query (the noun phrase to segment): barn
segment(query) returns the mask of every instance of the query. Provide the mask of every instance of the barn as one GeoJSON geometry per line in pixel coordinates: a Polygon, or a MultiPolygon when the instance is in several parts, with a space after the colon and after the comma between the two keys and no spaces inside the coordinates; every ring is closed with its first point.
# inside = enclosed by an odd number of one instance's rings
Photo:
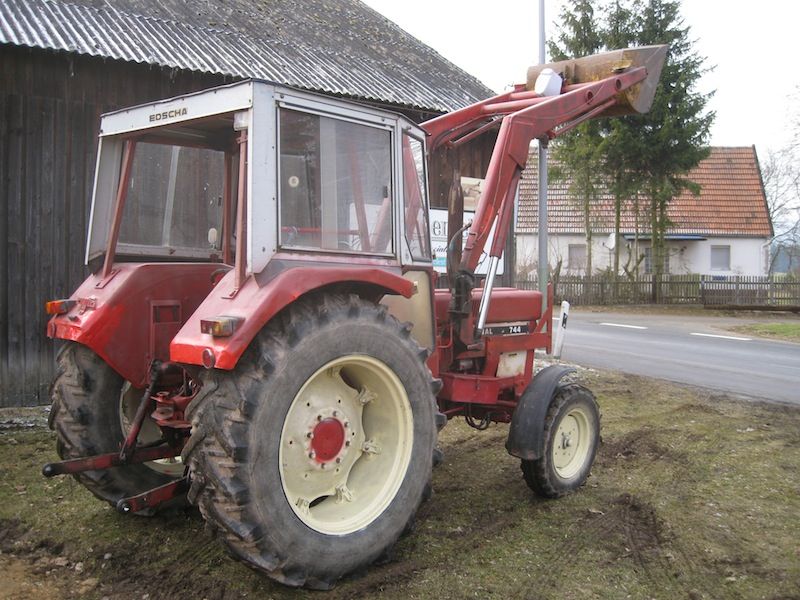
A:
{"type": "MultiPolygon", "coordinates": [[[[390,21],[357,0],[233,0],[223,3],[187,0],[0,0],[0,291],[0,407],[46,403],[54,362],[55,343],[45,337],[44,301],[68,295],[85,277],[84,252],[100,113],[252,77],[369,103],[400,112],[419,122],[492,95],[491,90],[390,21]]],[[[482,177],[493,142],[491,133],[444,154],[430,169],[432,205],[444,208],[455,168],[464,176],[482,177]]]]}

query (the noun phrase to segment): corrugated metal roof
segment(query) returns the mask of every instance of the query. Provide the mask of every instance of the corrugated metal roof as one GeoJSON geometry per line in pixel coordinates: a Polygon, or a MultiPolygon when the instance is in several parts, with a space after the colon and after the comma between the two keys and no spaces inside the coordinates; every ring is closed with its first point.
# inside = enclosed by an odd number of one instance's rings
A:
{"type": "Polygon", "coordinates": [[[386,19],[356,0],[269,0],[235,0],[220,6],[196,0],[156,2],[152,0],[106,0],[93,7],[93,0],[79,0],[69,3],[58,0],[0,0],[0,43],[32,47],[245,78],[261,78],[306,89],[441,112],[456,109],[491,95],[491,90],[386,19]],[[166,15],[172,18],[145,16],[141,13],[166,15]]]}
{"type": "MultiPolygon", "coordinates": [[[[667,231],[674,235],[727,236],[746,236],[767,238],[773,235],[757,158],[754,147],[712,147],[710,155],[689,173],[687,178],[701,186],[701,191],[697,196],[686,190],[671,201],[668,207],[668,217],[673,224],[667,231]]],[[[558,181],[548,180],[548,232],[554,234],[585,234],[582,204],[569,190],[570,180],[563,179],[558,181]]],[[[533,149],[522,177],[517,231],[521,233],[536,233],[538,229],[538,160],[533,149]]],[[[612,233],[614,229],[614,198],[604,190],[592,205],[590,213],[594,233],[612,233]]],[[[624,201],[621,216],[621,233],[632,233],[637,229],[633,200],[624,201]]],[[[640,198],[639,233],[647,233],[650,229],[648,216],[649,200],[640,198]]]]}

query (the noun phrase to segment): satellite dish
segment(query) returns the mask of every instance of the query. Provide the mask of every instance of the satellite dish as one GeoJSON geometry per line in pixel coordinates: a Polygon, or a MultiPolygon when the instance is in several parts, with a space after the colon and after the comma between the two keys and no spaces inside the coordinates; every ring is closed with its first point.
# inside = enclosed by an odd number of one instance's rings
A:
{"type": "Polygon", "coordinates": [[[616,237],[615,233],[610,233],[608,237],[608,239],[606,243],[606,247],[610,250],[614,250],[614,249],[616,245],[616,237]]]}

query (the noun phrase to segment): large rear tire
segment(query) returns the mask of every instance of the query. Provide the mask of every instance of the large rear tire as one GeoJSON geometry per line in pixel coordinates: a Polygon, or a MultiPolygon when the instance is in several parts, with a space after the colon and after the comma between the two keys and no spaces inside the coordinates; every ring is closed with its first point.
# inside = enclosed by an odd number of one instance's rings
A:
{"type": "Polygon", "coordinates": [[[328,589],[344,575],[364,567],[381,557],[409,526],[429,484],[437,432],[434,391],[437,387],[425,363],[427,355],[409,336],[409,329],[387,314],[385,308],[354,297],[326,296],[299,302],[267,326],[253,342],[233,372],[208,371],[201,392],[189,408],[193,432],[183,454],[191,475],[190,501],[196,503],[209,524],[235,557],[286,585],[328,589]]]}
{"type": "Polygon", "coordinates": [[[600,419],[598,406],[592,393],[586,388],[577,384],[567,384],[559,387],[548,409],[545,420],[544,433],[545,446],[543,456],[536,460],[522,460],[521,465],[524,478],[528,486],[539,495],[548,498],[558,498],[583,486],[590,473],[600,438],[600,419]]]}
{"type": "MultiPolygon", "coordinates": [[[[130,416],[132,402],[137,402],[140,397],[103,359],[86,346],[68,341],[57,355],[57,373],[50,389],[52,404],[48,425],[56,432],[58,455],[65,460],[119,451],[126,435],[125,428],[130,416]]],[[[75,478],[97,497],[115,506],[120,499],[135,495],[170,482],[181,475],[183,467],[179,464],[163,462],[157,463],[136,464],[100,471],[89,471],[76,474],[75,478]]],[[[158,426],[147,420],[141,434],[148,436],[147,442],[161,438],[158,426]]],[[[140,515],[152,515],[156,510],[150,509],[136,513],[140,515]]]]}

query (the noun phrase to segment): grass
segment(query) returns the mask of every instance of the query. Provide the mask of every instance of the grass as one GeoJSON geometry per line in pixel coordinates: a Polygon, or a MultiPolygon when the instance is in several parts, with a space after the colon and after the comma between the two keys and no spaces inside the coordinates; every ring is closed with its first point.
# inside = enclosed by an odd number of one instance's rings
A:
{"type": "Polygon", "coordinates": [[[779,323],[763,323],[744,325],[733,328],[736,332],[759,337],[763,337],[800,343],[800,323],[790,323],[783,322],[779,323]]]}
{"type": "Polygon", "coordinates": [[[53,435],[40,427],[0,430],[0,566],[9,577],[29,580],[39,587],[36,597],[181,598],[435,598],[606,599],[800,598],[800,408],[733,401],[723,395],[636,377],[586,371],[582,379],[597,395],[603,415],[603,444],[586,488],[555,502],[538,499],[525,486],[517,463],[503,448],[507,427],[495,425],[485,432],[472,431],[461,422],[450,423],[440,435],[446,461],[434,473],[434,496],[420,509],[415,531],[398,542],[393,560],[349,578],[325,595],[287,589],[230,560],[215,541],[203,535],[203,520],[194,512],[178,512],[149,519],[121,516],[89,494],[72,479],[44,480],[38,472],[42,463],[55,458],[53,435]]]}

